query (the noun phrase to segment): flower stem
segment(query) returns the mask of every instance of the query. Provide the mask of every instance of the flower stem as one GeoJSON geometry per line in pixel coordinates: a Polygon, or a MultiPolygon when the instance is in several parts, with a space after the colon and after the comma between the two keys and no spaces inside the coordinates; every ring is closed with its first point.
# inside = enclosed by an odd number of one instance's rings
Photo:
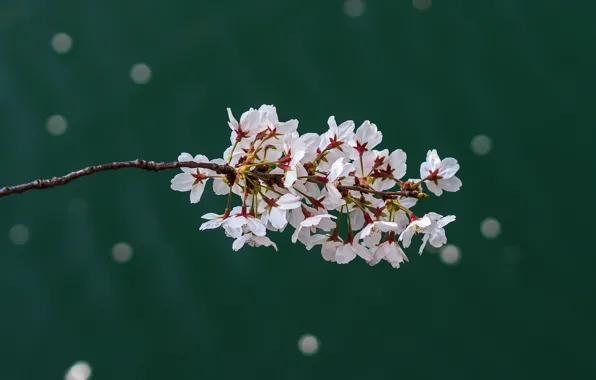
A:
{"type": "Polygon", "coordinates": [[[228,164],[230,163],[233,157],[233,154],[238,144],[239,140],[236,140],[232,148],[232,150],[228,158],[228,164]]]}

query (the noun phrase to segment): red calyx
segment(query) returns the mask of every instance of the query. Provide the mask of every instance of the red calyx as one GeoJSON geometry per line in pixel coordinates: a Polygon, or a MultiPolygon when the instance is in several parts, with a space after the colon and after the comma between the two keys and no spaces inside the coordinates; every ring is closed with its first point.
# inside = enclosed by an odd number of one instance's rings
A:
{"type": "Polygon", "coordinates": [[[380,219],[384,211],[384,207],[378,207],[374,208],[371,208],[370,210],[374,215],[376,219],[380,219]]]}
{"type": "Polygon", "coordinates": [[[322,202],[326,197],[324,196],[319,199],[317,199],[313,197],[309,198],[309,200],[312,204],[313,207],[318,210],[319,209],[325,209],[325,208],[322,202]]]}
{"type": "Polygon", "coordinates": [[[360,141],[357,141],[355,149],[357,150],[360,156],[362,156],[365,151],[369,151],[368,150],[366,147],[368,143],[369,142],[366,142],[363,144],[360,143],[360,141]]]}
{"type": "Polygon", "coordinates": [[[248,136],[248,132],[242,130],[240,126],[239,127],[235,129],[236,135],[237,133],[236,140],[237,142],[241,141],[244,138],[248,136]]]}
{"type": "Polygon", "coordinates": [[[278,205],[276,201],[278,200],[276,199],[274,199],[263,196],[263,200],[270,206],[273,207],[277,207],[278,205]]]}
{"type": "Polygon", "coordinates": [[[384,156],[379,156],[381,157],[377,157],[374,162],[374,166],[375,168],[380,166],[383,165],[385,158],[384,156]]]}
{"type": "Polygon", "coordinates": [[[443,178],[443,177],[438,175],[439,169],[435,169],[434,171],[429,171],[428,179],[431,180],[436,183],[437,181],[438,180],[443,178]]]}
{"type": "Polygon", "coordinates": [[[202,173],[201,173],[197,168],[196,173],[190,173],[195,179],[193,185],[198,183],[202,183],[202,180],[208,178],[208,176],[202,173]]]}
{"type": "Polygon", "coordinates": [[[307,218],[312,216],[312,214],[308,211],[304,205],[301,206],[301,210],[302,212],[304,217],[307,218]]]}
{"type": "Polygon", "coordinates": [[[332,149],[338,147],[343,144],[343,141],[341,141],[337,140],[337,136],[335,134],[334,137],[330,138],[329,137],[330,142],[328,146],[327,145],[327,149],[332,149]]]}
{"type": "Polygon", "coordinates": [[[392,169],[390,164],[388,164],[386,169],[377,169],[376,171],[383,177],[389,177],[393,175],[393,169],[392,169]]]}

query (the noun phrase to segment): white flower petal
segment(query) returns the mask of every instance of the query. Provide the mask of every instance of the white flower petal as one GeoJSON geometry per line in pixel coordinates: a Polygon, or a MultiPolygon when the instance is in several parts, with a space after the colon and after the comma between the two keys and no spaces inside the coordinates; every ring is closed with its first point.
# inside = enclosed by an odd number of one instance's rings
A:
{"type": "Polygon", "coordinates": [[[389,157],[389,162],[393,171],[393,176],[398,179],[401,179],[405,175],[407,168],[406,162],[407,156],[404,151],[400,149],[395,149],[397,150],[393,151],[389,157]]]}
{"type": "Polygon", "coordinates": [[[340,242],[332,241],[328,241],[330,242],[325,242],[322,246],[321,253],[323,258],[327,261],[335,262],[337,249],[337,247],[343,244],[340,242]]]}
{"type": "Polygon", "coordinates": [[[441,163],[441,161],[435,149],[427,151],[427,155],[426,160],[429,166],[428,170],[433,171],[439,168],[441,163]]]}
{"type": "Polygon", "coordinates": [[[451,177],[456,174],[460,167],[457,160],[453,158],[449,157],[444,159],[443,159],[441,163],[441,169],[440,169],[438,174],[446,179],[451,177]]]}
{"type": "Polygon", "coordinates": [[[190,191],[194,183],[195,179],[191,176],[185,173],[179,173],[172,179],[170,187],[172,190],[184,192],[186,191],[190,191]]]}
{"type": "Polygon", "coordinates": [[[227,218],[222,225],[227,236],[234,238],[239,238],[243,233],[243,229],[240,227],[232,227],[230,226],[225,222],[230,220],[230,218],[227,218]]]}
{"type": "Polygon", "coordinates": [[[372,252],[361,245],[358,244],[354,246],[354,250],[356,254],[366,261],[368,262],[372,260],[373,256],[372,252]]]}
{"type": "Polygon", "coordinates": [[[344,161],[344,157],[340,157],[332,164],[331,168],[327,177],[330,183],[334,181],[339,177],[342,172],[345,165],[343,162],[344,161]]]}
{"type": "Polygon", "coordinates": [[[388,248],[386,256],[383,258],[387,261],[395,268],[399,268],[399,264],[403,262],[404,262],[404,260],[405,254],[404,254],[402,249],[395,243],[391,243],[388,248]]]}
{"type": "Polygon", "coordinates": [[[216,195],[225,195],[229,194],[230,188],[227,183],[225,183],[222,179],[216,178],[213,181],[213,190],[216,195]]]}
{"type": "Polygon", "coordinates": [[[345,264],[350,262],[351,261],[356,257],[356,253],[353,248],[351,244],[343,244],[337,248],[335,255],[335,258],[338,264],[345,264]]]}
{"type": "Polygon", "coordinates": [[[422,253],[429,239],[429,235],[427,234],[425,234],[422,239],[422,243],[419,249],[419,254],[422,255],[422,253]]]}
{"type": "Polygon", "coordinates": [[[230,108],[227,108],[227,111],[229,119],[229,124],[231,129],[235,129],[238,125],[238,123],[236,119],[234,117],[230,108]]]}
{"type": "Polygon", "coordinates": [[[296,170],[288,170],[285,175],[284,183],[284,187],[288,188],[290,187],[294,184],[297,179],[297,174],[296,170]]]}
{"type": "Polygon", "coordinates": [[[287,223],[286,216],[286,211],[278,208],[272,208],[270,213],[269,216],[269,222],[274,228],[281,229],[285,227],[287,223]]]}
{"type": "Polygon", "coordinates": [[[206,155],[202,155],[198,154],[200,155],[196,155],[193,160],[194,161],[198,163],[205,162],[209,162],[209,160],[206,155]]]}
{"type": "Polygon", "coordinates": [[[430,191],[436,195],[437,196],[441,196],[443,191],[442,191],[441,187],[437,186],[434,182],[430,181],[425,181],[424,183],[428,189],[430,191]]]}
{"type": "Polygon", "coordinates": [[[322,214],[318,215],[312,216],[308,218],[301,222],[301,226],[304,227],[310,227],[318,225],[321,221],[321,220],[325,218],[328,219],[336,219],[336,217],[330,214],[322,214]]]}
{"type": "Polygon", "coordinates": [[[178,158],[178,162],[186,162],[193,161],[193,156],[188,153],[184,152],[180,154],[178,158]]]}
{"type": "MultiPolygon", "coordinates": [[[[423,162],[420,167],[420,178],[425,178],[429,175],[430,171],[429,169],[429,165],[427,162],[423,162]]],[[[417,180],[414,180],[414,182],[417,182],[417,180]]]]}
{"type": "Polygon", "coordinates": [[[200,227],[199,229],[201,230],[212,229],[218,228],[223,224],[224,220],[223,218],[216,218],[203,223],[200,227]]]}
{"type": "Polygon", "coordinates": [[[454,215],[450,215],[442,218],[438,221],[438,225],[439,227],[443,227],[452,222],[456,220],[456,216],[454,215]]]}
{"type": "Polygon", "coordinates": [[[247,241],[252,237],[252,234],[244,234],[236,239],[233,243],[232,249],[235,251],[237,251],[242,248],[247,241]]]}
{"type": "Polygon", "coordinates": [[[193,203],[198,203],[200,200],[204,190],[205,184],[203,183],[198,183],[195,185],[193,185],[191,190],[190,197],[190,202],[193,203]]]}
{"type": "Polygon", "coordinates": [[[287,193],[289,194],[285,194],[279,198],[276,202],[277,203],[279,208],[283,210],[290,210],[295,209],[301,206],[301,199],[300,197],[293,194],[287,193]]]}
{"type": "Polygon", "coordinates": [[[227,224],[230,228],[240,228],[245,225],[247,224],[247,219],[243,216],[236,216],[228,218],[227,224]]]}
{"type": "Polygon", "coordinates": [[[308,250],[312,249],[315,245],[323,244],[328,238],[328,236],[320,234],[310,236],[310,237],[308,244],[304,247],[308,250]]]}
{"type": "Polygon", "coordinates": [[[214,213],[206,213],[208,214],[204,214],[201,218],[203,219],[210,220],[218,218],[222,217],[221,216],[221,215],[214,213]]]}
{"type": "Polygon", "coordinates": [[[411,240],[415,232],[414,228],[410,228],[410,226],[409,226],[399,235],[399,240],[402,241],[404,248],[408,248],[411,244],[411,240]]]}
{"type": "MultiPolygon", "coordinates": [[[[253,241],[256,246],[266,246],[264,247],[272,246],[276,250],[274,251],[278,251],[277,245],[267,237],[265,236],[254,236],[251,240],[252,241],[253,241]]],[[[249,242],[250,245],[250,240],[249,242]]]]}
{"type": "Polygon", "coordinates": [[[247,225],[250,231],[251,231],[257,236],[265,236],[266,234],[266,228],[264,224],[259,220],[252,217],[248,217],[247,220],[247,225]]]}
{"type": "Polygon", "coordinates": [[[296,242],[298,239],[298,237],[302,228],[302,223],[298,228],[297,227],[291,237],[291,239],[292,243],[296,243],[296,242]]]}
{"type": "Polygon", "coordinates": [[[461,188],[462,184],[461,180],[457,177],[453,176],[452,177],[444,179],[439,180],[438,184],[439,183],[440,187],[446,191],[451,192],[455,192],[459,190],[461,188]]]}
{"type": "MultiPolygon", "coordinates": [[[[447,240],[444,229],[439,227],[440,228],[435,229],[430,236],[429,241],[432,246],[436,248],[439,248],[447,242],[447,240]]],[[[425,238],[429,235],[427,234],[426,233],[425,238]]]]}

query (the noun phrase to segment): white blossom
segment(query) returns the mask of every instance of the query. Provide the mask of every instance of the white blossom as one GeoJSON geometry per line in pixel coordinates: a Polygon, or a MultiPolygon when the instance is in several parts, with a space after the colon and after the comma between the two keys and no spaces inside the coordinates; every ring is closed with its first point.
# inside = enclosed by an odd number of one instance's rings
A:
{"type": "Polygon", "coordinates": [[[232,215],[226,220],[226,225],[232,229],[246,227],[249,231],[253,233],[257,236],[266,236],[266,228],[262,221],[249,214],[243,214],[242,211],[235,209],[237,210],[232,210],[232,215]]]}
{"type": "Polygon", "coordinates": [[[408,261],[407,257],[404,252],[399,246],[395,240],[391,239],[380,244],[375,251],[373,259],[368,263],[371,265],[375,265],[382,260],[389,262],[394,268],[399,268],[401,263],[408,261]]]}
{"type": "Polygon", "coordinates": [[[427,151],[426,162],[423,162],[420,167],[420,174],[421,178],[429,178],[429,181],[425,182],[428,189],[436,195],[438,196],[442,195],[443,190],[450,192],[455,192],[459,190],[462,185],[461,180],[455,176],[460,167],[456,159],[449,157],[441,160],[435,149],[427,151]]]}
{"type": "Polygon", "coordinates": [[[269,129],[270,131],[285,135],[286,134],[290,134],[296,131],[298,127],[298,120],[293,119],[285,122],[280,122],[278,118],[277,112],[275,106],[271,105],[262,105],[258,110],[260,117],[260,121],[261,125],[269,129]]]}
{"type": "Polygon", "coordinates": [[[366,152],[372,151],[382,140],[382,133],[378,129],[376,125],[367,120],[357,129],[355,134],[349,142],[353,149],[351,159],[357,160],[366,152]]]}
{"type": "Polygon", "coordinates": [[[335,257],[335,261],[339,264],[343,264],[348,263],[358,256],[359,256],[367,262],[373,259],[373,254],[368,248],[364,246],[359,243],[360,238],[357,234],[351,242],[347,242],[337,247],[337,249],[335,257]]]}
{"type": "Polygon", "coordinates": [[[287,188],[291,187],[297,179],[298,175],[297,166],[303,158],[306,152],[306,146],[298,137],[298,133],[295,132],[284,137],[284,157],[286,160],[282,167],[286,171],[285,175],[284,186],[287,188]]]}
{"type": "Polygon", "coordinates": [[[318,226],[321,221],[327,219],[336,219],[335,215],[327,214],[322,214],[318,215],[311,216],[305,219],[301,222],[299,227],[297,228],[292,236],[292,242],[295,243],[298,239],[298,237],[302,229],[306,227],[305,232],[316,230],[315,226],[318,226]]]}
{"type": "Polygon", "coordinates": [[[202,218],[208,220],[208,221],[203,223],[200,227],[199,229],[202,230],[219,228],[225,221],[225,217],[224,215],[220,215],[213,213],[208,213],[202,216],[202,218]]]}
{"type": "MultiPolygon", "coordinates": [[[[204,191],[205,185],[207,183],[209,174],[210,175],[214,173],[210,170],[197,168],[191,168],[183,167],[181,169],[183,173],[177,174],[171,181],[171,189],[177,191],[183,192],[190,191],[190,202],[195,204],[199,202],[204,191]]],[[[189,153],[181,153],[178,158],[178,162],[184,162],[193,161],[199,163],[205,163],[209,162],[208,158],[203,155],[197,155],[193,158],[189,153]]]]}
{"type": "Polygon", "coordinates": [[[408,260],[403,248],[408,248],[414,236],[421,235],[420,254],[427,243],[438,248],[447,242],[444,226],[455,220],[454,215],[444,216],[430,211],[421,218],[416,217],[411,210],[419,201],[428,197],[423,191],[423,185],[435,195],[459,190],[462,182],[455,176],[460,166],[454,158],[440,159],[436,150],[429,150],[425,161],[420,165],[420,179],[402,180],[407,170],[407,154],[401,149],[386,149],[382,147],[383,134],[375,124],[365,120],[355,131],[355,123],[349,119],[338,125],[333,115],[327,120],[328,128],[323,134],[298,132],[298,120],[280,121],[275,105],[262,104],[258,109],[250,108],[237,120],[228,107],[228,124],[231,129],[230,142],[221,157],[210,161],[203,155],[180,154],[177,161],[188,162],[193,161],[209,168],[185,168],[171,180],[171,188],[176,191],[189,191],[191,204],[199,202],[209,179],[213,180],[212,189],[215,194],[227,196],[226,209],[204,214],[200,231],[222,229],[227,237],[233,238],[232,249],[236,251],[245,246],[271,246],[277,250],[277,245],[269,238],[268,233],[282,232],[287,228],[294,229],[291,238],[293,243],[300,242],[308,250],[320,245],[323,260],[340,264],[348,263],[359,257],[372,266],[384,260],[396,269],[408,260]]]}
{"type": "Polygon", "coordinates": [[[398,223],[379,220],[372,223],[367,224],[361,231],[360,236],[366,246],[370,248],[375,247],[379,242],[381,238],[381,235],[383,232],[398,231],[399,227],[398,223]]]}
{"type": "Polygon", "coordinates": [[[422,244],[419,250],[420,255],[429,240],[433,247],[438,248],[447,242],[445,232],[443,227],[455,220],[455,216],[451,215],[444,217],[436,213],[432,212],[427,214],[422,218],[413,220],[402,233],[399,238],[406,249],[410,246],[413,235],[417,233],[422,233],[423,235],[422,244]]]}
{"type": "Polygon", "coordinates": [[[301,198],[293,194],[287,193],[277,199],[269,199],[270,203],[264,202],[261,203],[261,211],[265,213],[267,221],[275,228],[280,230],[284,228],[288,222],[287,217],[288,211],[301,207],[301,198]]]}
{"type": "Polygon", "coordinates": [[[261,121],[261,117],[258,111],[251,108],[250,110],[243,113],[239,122],[235,119],[230,108],[227,109],[229,119],[228,124],[232,131],[230,139],[232,144],[243,140],[246,141],[265,128],[260,122],[261,121]]]}
{"type": "Polygon", "coordinates": [[[337,251],[339,247],[343,244],[341,241],[336,241],[331,240],[327,241],[322,244],[321,253],[323,258],[327,261],[333,262],[337,262],[336,259],[337,251]]]}
{"type": "Polygon", "coordinates": [[[257,236],[251,232],[243,235],[235,239],[232,247],[234,251],[238,251],[240,249],[246,244],[250,246],[256,247],[261,246],[273,246],[276,251],[278,250],[277,245],[266,236],[257,236]]]}

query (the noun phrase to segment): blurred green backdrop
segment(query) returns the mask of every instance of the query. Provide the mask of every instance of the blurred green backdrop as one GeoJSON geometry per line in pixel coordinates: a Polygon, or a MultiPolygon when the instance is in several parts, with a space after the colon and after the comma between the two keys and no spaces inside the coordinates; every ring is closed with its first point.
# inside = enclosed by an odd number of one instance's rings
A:
{"type": "MultiPolygon", "coordinates": [[[[227,105],[237,113],[264,103],[276,105],[281,119],[299,118],[301,132],[325,132],[327,117],[374,121],[384,133],[384,147],[408,152],[409,175],[415,177],[428,149],[437,148],[440,155],[456,157],[461,164],[462,191],[423,202],[417,207],[459,217],[447,228],[449,243],[458,246],[462,260],[448,266],[438,253],[409,251],[410,263],[396,271],[386,264],[371,268],[361,262],[341,266],[325,262],[318,251],[292,245],[288,236],[273,236],[281,250],[249,248],[235,253],[221,231],[199,232],[201,214],[222,210],[226,201],[208,191],[199,205],[190,205],[188,195],[170,191],[169,181],[176,171],[153,173],[130,170],[93,175],[63,187],[0,198],[0,380],[59,378],[79,359],[90,363],[94,379],[398,379],[587,379],[596,376],[594,254],[580,239],[590,232],[591,214],[575,195],[589,195],[590,173],[594,173],[594,74],[596,35],[594,2],[489,0],[483,1],[378,0],[288,1],[277,0],[151,1],[2,0],[0,12],[0,187],[60,174],[92,164],[131,159],[174,160],[183,151],[219,158],[228,144],[227,105]],[[297,348],[302,335],[311,333],[319,340],[318,352],[308,357],[297,348]],[[479,133],[492,139],[493,149],[486,155],[476,155],[469,145],[479,133]],[[501,232],[494,240],[481,235],[481,222],[490,217],[500,222],[501,232]],[[72,48],[63,55],[52,48],[52,37],[61,32],[72,37],[72,48]],[[131,259],[123,263],[113,258],[113,247],[122,241],[134,249],[131,259]],[[56,117],[47,127],[51,115],[62,115],[67,122],[66,132],[56,117]]],[[[69,42],[60,38],[53,41],[59,51],[69,42]]]]}

